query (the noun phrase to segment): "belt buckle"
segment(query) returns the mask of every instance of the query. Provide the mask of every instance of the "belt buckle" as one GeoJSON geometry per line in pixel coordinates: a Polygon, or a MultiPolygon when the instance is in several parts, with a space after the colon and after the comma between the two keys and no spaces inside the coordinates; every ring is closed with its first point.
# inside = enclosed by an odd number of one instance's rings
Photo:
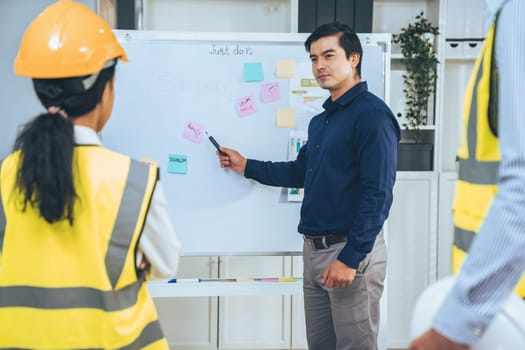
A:
{"type": "Polygon", "coordinates": [[[313,249],[326,249],[330,247],[330,246],[327,241],[327,236],[313,237],[309,237],[305,235],[305,239],[309,246],[313,249]]]}
{"type": "Polygon", "coordinates": [[[325,249],[329,248],[329,245],[328,245],[326,240],[327,236],[322,236],[321,239],[322,247],[325,249]]]}

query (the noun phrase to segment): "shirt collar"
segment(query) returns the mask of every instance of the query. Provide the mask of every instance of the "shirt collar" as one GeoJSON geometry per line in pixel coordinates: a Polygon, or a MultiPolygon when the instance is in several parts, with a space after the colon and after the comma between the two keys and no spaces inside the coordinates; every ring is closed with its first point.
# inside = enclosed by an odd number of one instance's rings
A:
{"type": "Polygon", "coordinates": [[[357,84],[351,88],[341,96],[335,101],[332,101],[331,96],[323,103],[323,107],[327,112],[331,112],[337,109],[337,108],[345,106],[349,104],[358,96],[362,93],[368,91],[367,85],[366,81],[362,81],[357,84]]]}
{"type": "Polygon", "coordinates": [[[88,127],[79,125],[74,125],[74,132],[75,144],[80,145],[93,145],[102,146],[101,140],[97,133],[92,129],[88,127]]]}

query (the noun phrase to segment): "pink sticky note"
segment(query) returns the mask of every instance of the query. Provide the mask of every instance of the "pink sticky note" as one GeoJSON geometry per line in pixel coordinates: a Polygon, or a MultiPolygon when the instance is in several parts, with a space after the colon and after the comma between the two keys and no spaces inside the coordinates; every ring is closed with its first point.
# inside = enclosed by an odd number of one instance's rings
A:
{"type": "Polygon", "coordinates": [[[184,127],[183,137],[191,141],[198,143],[200,143],[202,137],[204,133],[205,128],[204,125],[202,125],[193,121],[188,121],[186,124],[185,129],[184,127]]]}
{"type": "Polygon", "coordinates": [[[257,108],[253,96],[246,96],[244,97],[238,98],[236,101],[236,106],[240,116],[245,116],[257,112],[257,108]]]}
{"type": "Polygon", "coordinates": [[[275,82],[271,83],[261,84],[261,97],[263,102],[272,102],[280,99],[280,91],[279,84],[278,82],[275,82]]]}

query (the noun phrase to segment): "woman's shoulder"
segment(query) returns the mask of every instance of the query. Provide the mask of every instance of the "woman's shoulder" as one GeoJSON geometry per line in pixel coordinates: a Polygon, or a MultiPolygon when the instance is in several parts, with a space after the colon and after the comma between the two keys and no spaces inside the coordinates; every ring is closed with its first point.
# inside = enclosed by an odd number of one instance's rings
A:
{"type": "Polygon", "coordinates": [[[18,163],[20,159],[21,151],[19,150],[15,150],[0,162],[0,166],[3,172],[4,171],[8,171],[14,168],[12,167],[16,168],[18,163]]]}

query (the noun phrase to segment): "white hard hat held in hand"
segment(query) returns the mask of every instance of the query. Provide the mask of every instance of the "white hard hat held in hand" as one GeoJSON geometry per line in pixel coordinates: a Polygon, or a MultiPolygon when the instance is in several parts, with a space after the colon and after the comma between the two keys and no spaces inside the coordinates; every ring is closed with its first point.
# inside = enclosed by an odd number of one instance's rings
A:
{"type": "MultiPolygon", "coordinates": [[[[504,304],[502,309],[497,314],[489,325],[478,343],[474,345],[473,349],[478,350],[508,350],[525,349],[525,302],[515,294],[512,294],[504,304]]],[[[455,283],[456,276],[449,276],[438,281],[429,287],[419,296],[413,311],[410,333],[411,339],[417,338],[430,328],[433,319],[447,295],[455,283]]]]}

